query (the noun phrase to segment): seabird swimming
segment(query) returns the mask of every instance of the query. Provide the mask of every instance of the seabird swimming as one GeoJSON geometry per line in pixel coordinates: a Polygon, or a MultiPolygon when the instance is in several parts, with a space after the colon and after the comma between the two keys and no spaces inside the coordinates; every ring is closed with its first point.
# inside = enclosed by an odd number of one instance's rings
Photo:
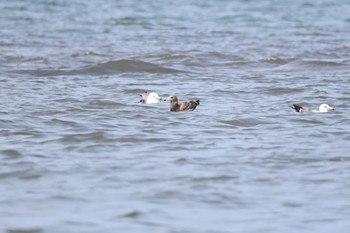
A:
{"type": "Polygon", "coordinates": [[[140,102],[143,103],[150,104],[159,103],[161,99],[158,94],[154,92],[149,92],[151,93],[144,92],[143,94],[139,94],[141,98],[140,102]]]}
{"type": "Polygon", "coordinates": [[[327,104],[321,104],[319,108],[319,110],[304,108],[306,107],[304,107],[296,104],[292,104],[294,105],[290,107],[295,110],[297,112],[304,112],[321,113],[333,111],[336,109],[332,107],[327,104]]]}
{"type": "Polygon", "coordinates": [[[192,100],[188,102],[183,102],[179,103],[178,100],[177,96],[173,95],[171,96],[170,96],[165,100],[169,100],[170,102],[170,111],[174,112],[187,111],[192,111],[200,104],[200,100],[192,100]]]}

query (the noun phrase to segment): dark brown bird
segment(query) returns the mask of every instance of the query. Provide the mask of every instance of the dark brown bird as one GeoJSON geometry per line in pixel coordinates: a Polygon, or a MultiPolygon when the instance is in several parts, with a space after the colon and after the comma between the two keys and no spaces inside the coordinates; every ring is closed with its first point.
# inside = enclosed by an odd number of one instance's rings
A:
{"type": "Polygon", "coordinates": [[[180,102],[179,104],[177,96],[173,95],[174,96],[170,96],[165,100],[169,100],[170,102],[170,111],[174,112],[187,111],[192,111],[200,104],[200,100],[192,100],[188,102],[180,102]]]}

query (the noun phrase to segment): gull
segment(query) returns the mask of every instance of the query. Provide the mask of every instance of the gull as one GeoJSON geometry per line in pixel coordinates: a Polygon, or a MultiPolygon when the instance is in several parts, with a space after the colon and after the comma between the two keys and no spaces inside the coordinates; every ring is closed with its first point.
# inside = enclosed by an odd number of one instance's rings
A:
{"type": "Polygon", "coordinates": [[[143,94],[139,94],[141,98],[140,102],[143,103],[150,104],[159,103],[161,99],[158,94],[154,92],[149,92],[151,93],[144,92],[143,94]]]}
{"type": "Polygon", "coordinates": [[[175,112],[188,111],[192,111],[200,104],[200,100],[192,100],[188,102],[180,102],[179,104],[177,96],[173,95],[170,95],[166,100],[170,101],[170,111],[175,112]]]}
{"type": "Polygon", "coordinates": [[[309,109],[299,105],[295,104],[292,104],[294,105],[290,107],[295,110],[297,112],[306,112],[319,113],[323,113],[333,111],[336,109],[332,107],[327,104],[322,104],[319,106],[319,110],[313,109],[309,109]]]}

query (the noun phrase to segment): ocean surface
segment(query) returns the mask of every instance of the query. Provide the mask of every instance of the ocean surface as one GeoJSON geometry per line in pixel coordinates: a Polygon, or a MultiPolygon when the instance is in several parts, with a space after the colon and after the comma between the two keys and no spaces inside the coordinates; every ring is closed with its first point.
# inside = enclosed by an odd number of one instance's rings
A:
{"type": "Polygon", "coordinates": [[[145,1],[127,0],[36,0],[2,0],[0,4],[0,233],[7,233],[145,232],[170,233],[309,233],[350,232],[350,3],[346,0],[300,0],[288,1],[266,0],[257,1],[239,0],[149,0],[145,1]],[[155,91],[164,99],[173,93],[182,101],[200,99],[201,103],[194,112],[169,112],[169,102],[149,105],[139,103],[139,93],[155,91]],[[316,110],[324,102],[336,108],[334,112],[316,114],[295,112],[290,106],[297,103],[316,110]]]}

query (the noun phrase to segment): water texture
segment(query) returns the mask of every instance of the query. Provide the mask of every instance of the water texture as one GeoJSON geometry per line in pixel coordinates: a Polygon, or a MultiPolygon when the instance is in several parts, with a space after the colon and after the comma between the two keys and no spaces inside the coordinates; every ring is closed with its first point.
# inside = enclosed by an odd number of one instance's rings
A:
{"type": "Polygon", "coordinates": [[[13,0],[0,3],[0,233],[111,232],[217,233],[228,232],[320,232],[348,232],[350,228],[350,119],[349,115],[350,85],[350,2],[345,0],[293,1],[163,0],[137,1],[131,0],[111,1],[56,0],[48,1],[13,0]],[[140,105],[138,93],[154,91],[164,98],[175,93],[180,100],[200,99],[201,103],[194,112],[180,113],[170,112],[168,102],[152,105],[140,105]],[[324,102],[336,107],[334,112],[322,114],[295,113],[290,107],[294,102],[314,109],[324,102]]]}

